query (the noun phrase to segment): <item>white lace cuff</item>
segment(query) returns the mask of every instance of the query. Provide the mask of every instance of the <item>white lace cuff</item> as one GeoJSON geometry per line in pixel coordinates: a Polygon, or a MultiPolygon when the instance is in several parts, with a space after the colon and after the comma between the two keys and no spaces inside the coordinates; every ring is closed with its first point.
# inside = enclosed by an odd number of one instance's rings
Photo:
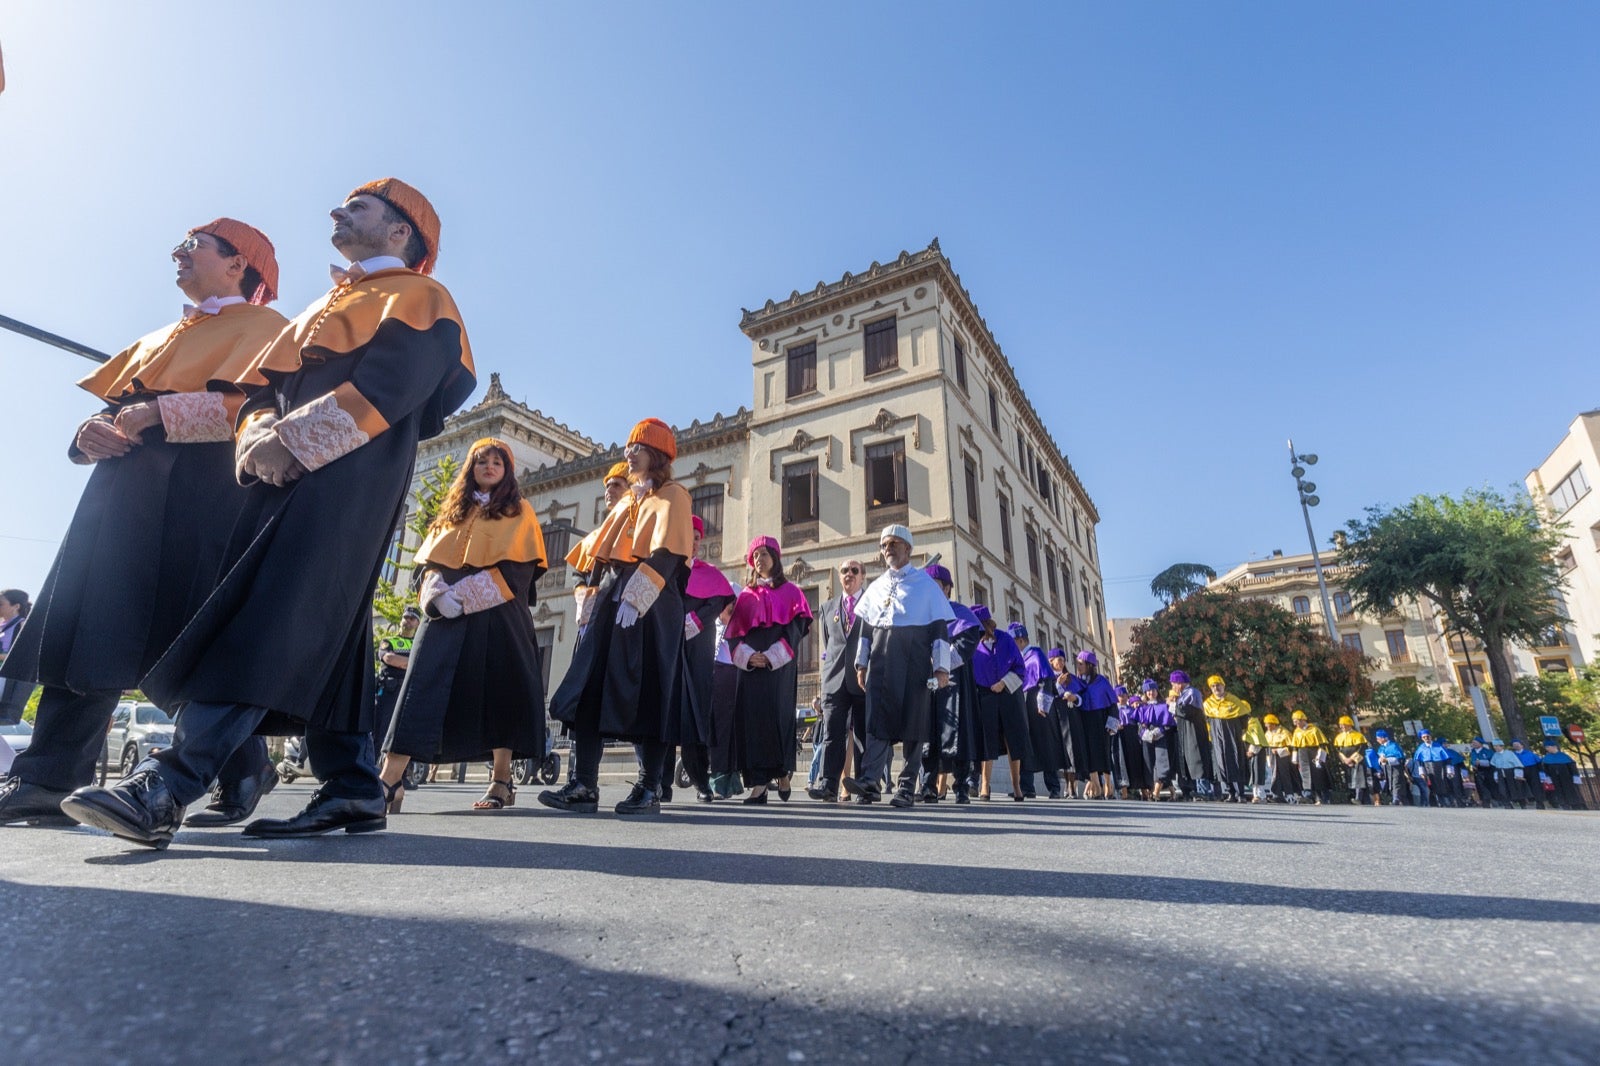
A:
{"type": "Polygon", "coordinates": [[[585,627],[591,622],[595,605],[597,601],[596,588],[586,585],[581,585],[574,589],[576,616],[576,622],[579,627],[585,627]]]}
{"type": "Polygon", "coordinates": [[[470,575],[456,582],[449,588],[462,605],[464,615],[494,608],[511,600],[513,595],[497,568],[489,568],[470,575]]]}
{"type": "Polygon", "coordinates": [[[621,599],[633,607],[641,617],[645,616],[658,597],[665,582],[647,564],[640,564],[622,590],[621,599]]]}
{"type": "Polygon", "coordinates": [[[731,656],[733,665],[744,672],[750,670],[749,661],[756,652],[749,645],[742,643],[731,646],[731,656]]]}
{"type": "Polygon", "coordinates": [[[319,469],[366,443],[371,437],[360,428],[355,418],[341,407],[333,393],[329,393],[283,417],[274,428],[276,435],[308,472],[319,469]]]}
{"type": "Polygon", "coordinates": [[[167,441],[171,443],[207,443],[232,440],[232,425],[222,395],[214,392],[189,392],[163,395],[156,398],[167,441]]]}
{"type": "Polygon", "coordinates": [[[769,668],[775,670],[780,669],[792,662],[794,658],[792,650],[786,641],[781,640],[766,650],[765,654],[769,663],[769,668]]]}

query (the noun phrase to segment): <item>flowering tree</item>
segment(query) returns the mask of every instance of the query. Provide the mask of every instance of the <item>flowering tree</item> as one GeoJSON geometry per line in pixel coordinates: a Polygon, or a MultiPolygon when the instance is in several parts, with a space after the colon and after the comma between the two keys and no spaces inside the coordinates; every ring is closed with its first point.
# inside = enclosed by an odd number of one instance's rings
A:
{"type": "Polygon", "coordinates": [[[1370,697],[1373,687],[1364,674],[1365,659],[1360,653],[1333,644],[1322,632],[1271,601],[1244,599],[1231,592],[1202,591],[1180,600],[1132,631],[1132,648],[1120,658],[1121,680],[1130,687],[1147,677],[1163,682],[1172,670],[1182,669],[1203,689],[1206,676],[1219,674],[1259,712],[1285,713],[1297,708],[1328,721],[1370,697]]]}

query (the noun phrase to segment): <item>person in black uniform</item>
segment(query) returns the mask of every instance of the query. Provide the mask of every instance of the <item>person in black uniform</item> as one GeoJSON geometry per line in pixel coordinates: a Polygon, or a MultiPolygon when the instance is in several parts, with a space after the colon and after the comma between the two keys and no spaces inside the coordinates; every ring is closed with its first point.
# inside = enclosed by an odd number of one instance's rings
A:
{"type": "Polygon", "coordinates": [[[416,633],[421,620],[420,610],[415,606],[407,606],[403,612],[399,634],[380,640],[378,660],[376,705],[377,717],[373,734],[375,746],[380,746],[388,734],[398,696],[404,681],[416,633]]]}

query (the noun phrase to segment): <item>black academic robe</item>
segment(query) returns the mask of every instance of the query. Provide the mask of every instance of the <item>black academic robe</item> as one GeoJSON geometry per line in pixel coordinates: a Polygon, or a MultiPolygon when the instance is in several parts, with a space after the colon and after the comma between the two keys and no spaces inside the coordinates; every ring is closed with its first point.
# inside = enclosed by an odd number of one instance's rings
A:
{"type": "Polygon", "coordinates": [[[455,317],[441,317],[422,330],[397,317],[384,318],[367,340],[344,355],[307,347],[303,364],[257,389],[245,403],[241,423],[272,409],[284,417],[326,406],[330,396],[358,396],[372,413],[367,416],[367,439],[280,489],[258,481],[252,484],[226,553],[226,572],[218,587],[142,682],[143,690],[162,705],[192,700],[253,705],[270,710],[259,732],[295,735],[310,725],[333,732],[370,732],[375,722],[372,615],[374,589],[408,494],[418,441],[434,436],[475,386],[463,361],[465,336],[455,317]]]}
{"type": "Polygon", "coordinates": [[[1029,727],[1029,761],[1022,771],[1030,775],[1037,773],[1054,774],[1064,769],[1067,764],[1062,738],[1059,715],[1055,705],[1055,682],[1047,670],[1040,679],[1039,684],[1022,691],[1024,709],[1029,727]],[[1046,708],[1042,714],[1039,707],[1040,693],[1045,695],[1046,708]]]}
{"type": "Polygon", "coordinates": [[[866,702],[867,734],[878,739],[915,745],[925,743],[929,729],[928,681],[933,674],[932,651],[934,641],[947,638],[947,621],[941,620],[919,625],[900,625],[877,627],[862,622],[862,640],[869,644],[866,702]]]}
{"type": "Polygon", "coordinates": [[[716,620],[735,597],[731,594],[704,598],[684,595],[685,614],[693,614],[701,628],[695,637],[684,642],[675,714],[671,718],[667,740],[674,744],[710,746],[714,735],[713,714],[713,680],[716,651],[716,620]]]}
{"type": "Polygon", "coordinates": [[[954,655],[958,656],[961,665],[951,671],[949,683],[945,688],[933,690],[930,697],[935,731],[931,736],[939,746],[939,767],[941,772],[958,772],[977,762],[985,761],[995,756],[985,754],[983,734],[977,723],[978,694],[973,679],[970,664],[973,653],[984,633],[982,626],[972,625],[953,637],[947,637],[954,655]]]}
{"type": "MultiPolygon", "coordinates": [[[[777,669],[762,668],[739,671],[733,726],[733,765],[745,774],[747,786],[789,774],[794,769],[797,751],[796,709],[798,678],[798,665],[792,661],[777,669]]],[[[781,641],[796,649],[811,627],[812,618],[800,615],[785,624],[757,627],[728,642],[734,652],[741,644],[756,652],[766,652],[781,641]]]]}
{"type": "MultiPolygon", "coordinates": [[[[541,563],[501,561],[495,565],[513,597],[495,607],[452,618],[427,617],[417,635],[384,749],[433,764],[487,761],[495,748],[510,748],[515,759],[542,759],[545,752],[545,715],[541,664],[529,608],[536,602],[535,581],[545,569],[541,563]]],[[[483,569],[472,566],[450,568],[428,566],[451,584],[483,569]]]]}
{"type": "MultiPolygon", "coordinates": [[[[234,480],[232,442],[169,444],[159,423],[143,433],[143,443],[123,456],[96,462],[51,569],[0,673],[5,677],[80,691],[128,689],[137,685],[213,589],[233,525],[247,494],[234,480]]],[[[149,395],[130,395],[127,404],[155,398],[149,395]]]]}
{"type": "Polygon", "coordinates": [[[659,548],[644,561],[664,582],[648,612],[626,629],[615,624],[621,593],[640,564],[599,562],[586,580],[593,586],[596,604],[589,624],[580,637],[568,669],[551,700],[550,717],[574,731],[597,730],[602,736],[635,742],[665,742],[671,737],[670,723],[683,661],[684,592],[689,574],[688,559],[659,548]]]}

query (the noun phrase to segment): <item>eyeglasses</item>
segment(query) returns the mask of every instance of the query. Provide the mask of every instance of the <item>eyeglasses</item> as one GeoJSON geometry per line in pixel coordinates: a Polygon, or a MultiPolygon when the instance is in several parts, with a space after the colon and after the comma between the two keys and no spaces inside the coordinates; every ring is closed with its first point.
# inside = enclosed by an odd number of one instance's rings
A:
{"type": "Polygon", "coordinates": [[[646,446],[637,442],[627,444],[622,451],[625,458],[631,458],[642,453],[642,449],[646,446]]]}
{"type": "Polygon", "coordinates": [[[861,567],[841,567],[841,573],[846,575],[863,573],[861,567]]]}
{"type": "Polygon", "coordinates": [[[176,255],[182,253],[192,253],[206,246],[205,242],[202,241],[198,235],[190,235],[183,241],[173,248],[171,255],[176,255]]]}

